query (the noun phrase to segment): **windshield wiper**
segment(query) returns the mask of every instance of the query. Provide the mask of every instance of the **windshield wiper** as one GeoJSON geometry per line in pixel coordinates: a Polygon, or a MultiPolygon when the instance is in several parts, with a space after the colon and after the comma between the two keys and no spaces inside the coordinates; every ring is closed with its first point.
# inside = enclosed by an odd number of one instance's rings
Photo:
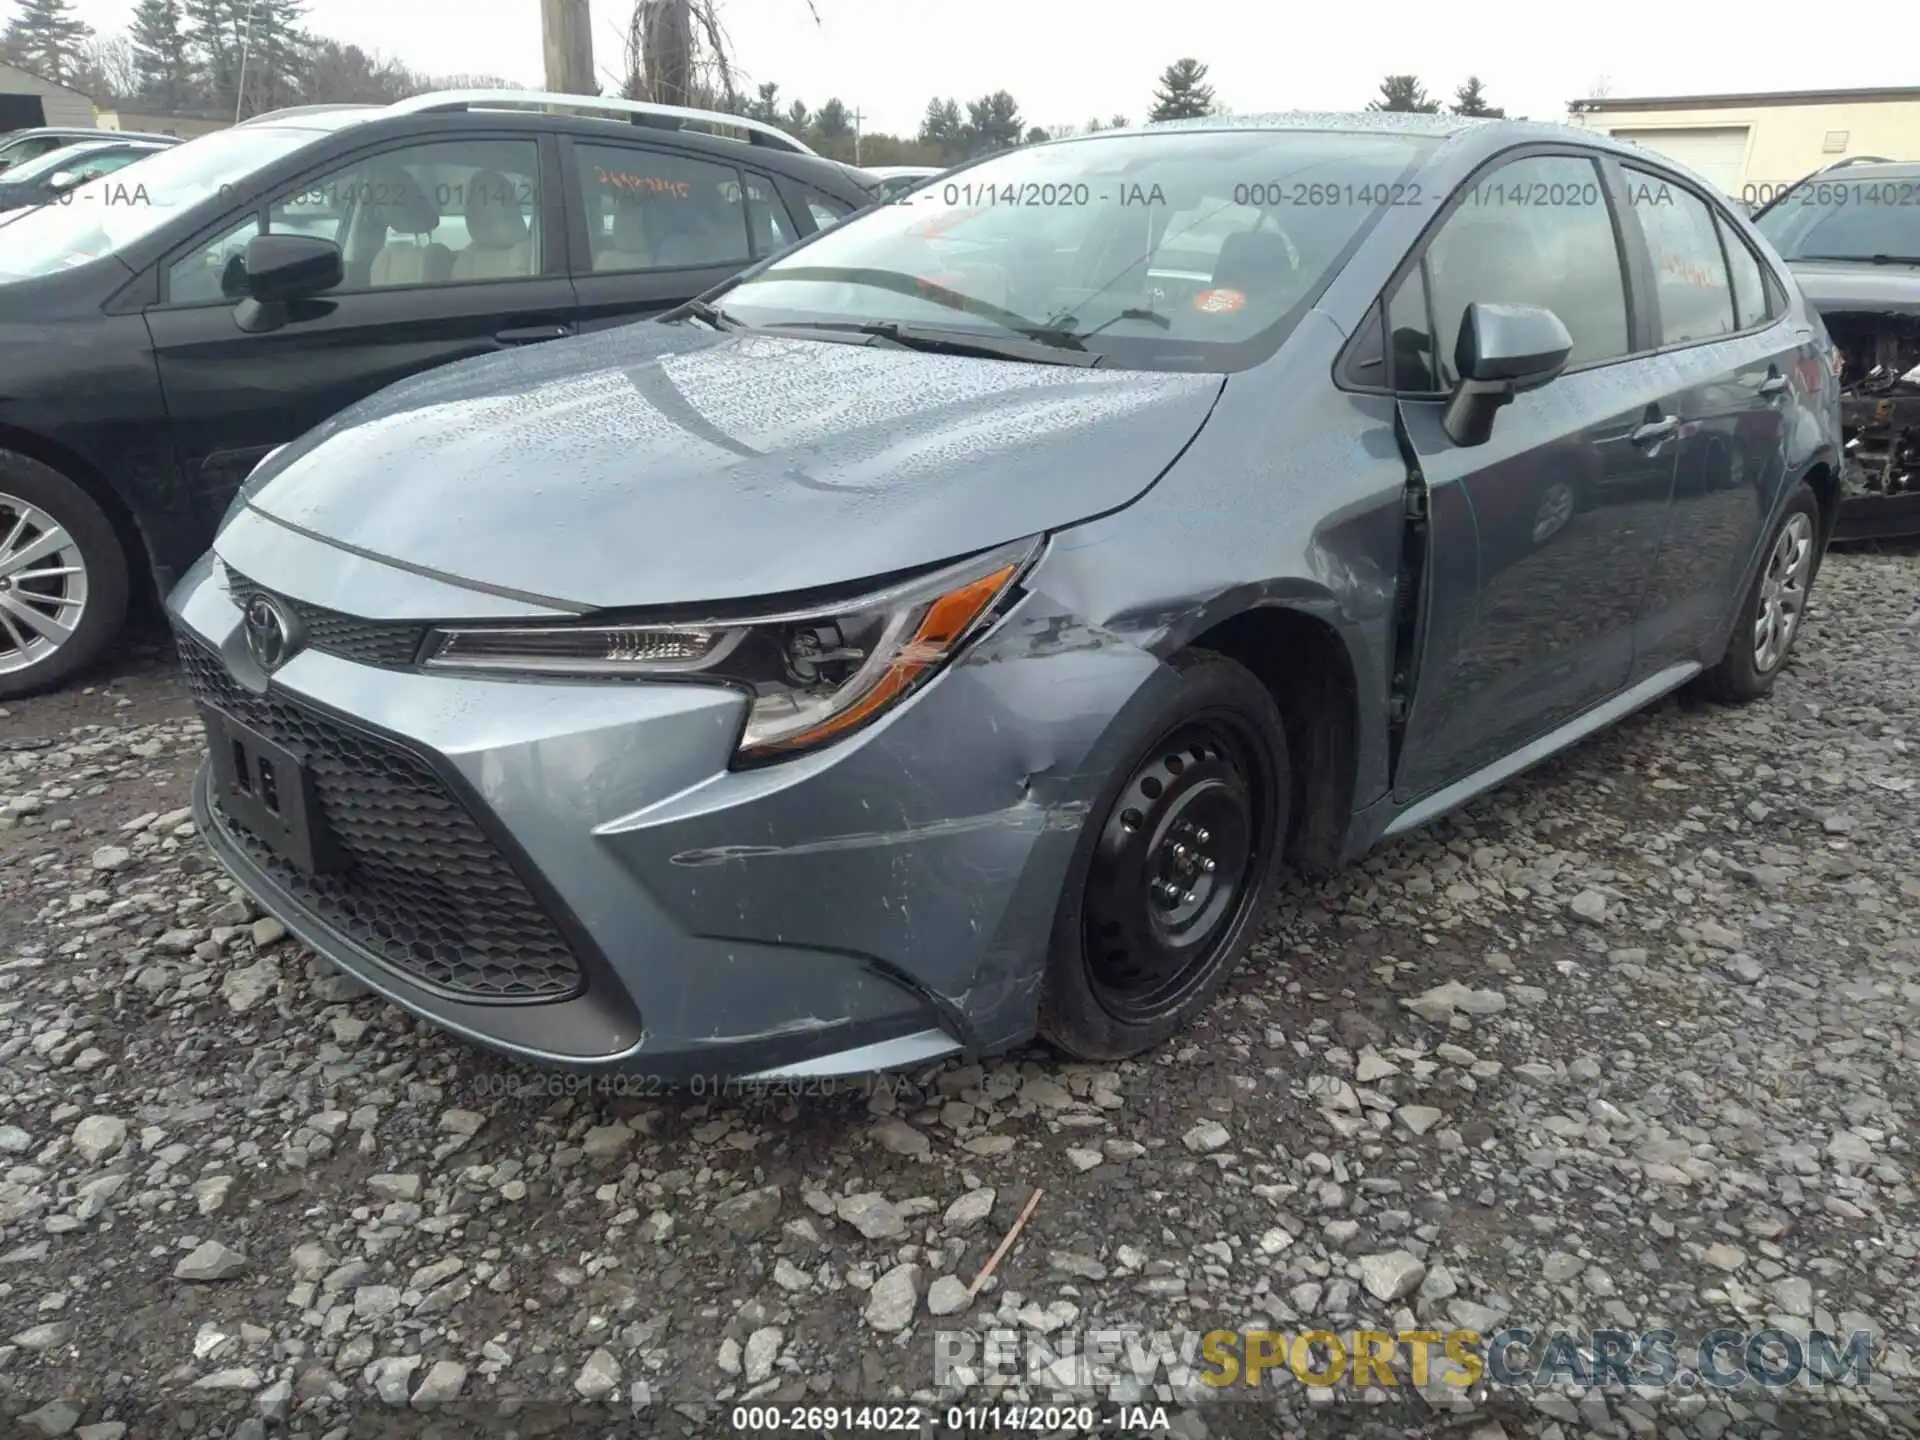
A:
{"type": "Polygon", "coordinates": [[[1044,332],[1013,334],[961,333],[889,321],[861,322],[796,322],[766,327],[772,329],[862,335],[900,347],[930,353],[971,356],[1092,368],[1099,363],[1100,356],[1086,352],[1071,336],[1063,340],[1046,337],[1044,332]]]}
{"type": "Polygon", "coordinates": [[[672,322],[684,317],[696,318],[716,330],[736,330],[748,328],[743,322],[729,315],[710,303],[700,299],[693,299],[661,317],[663,321],[672,322]]]}
{"type": "Polygon", "coordinates": [[[1086,330],[1077,330],[1071,327],[1072,315],[1057,317],[1035,331],[1026,332],[1037,338],[1041,336],[1056,337],[1063,341],[1080,341],[1100,333],[1116,323],[1128,320],[1152,323],[1164,331],[1173,328],[1171,319],[1155,310],[1131,307],[1122,310],[1100,324],[1086,330]]]}
{"type": "Polygon", "coordinates": [[[1897,264],[1920,265],[1920,256],[1915,256],[1881,253],[1875,253],[1870,255],[1802,255],[1794,258],[1804,261],[1854,263],[1868,263],[1878,265],[1890,265],[1897,264]]]}

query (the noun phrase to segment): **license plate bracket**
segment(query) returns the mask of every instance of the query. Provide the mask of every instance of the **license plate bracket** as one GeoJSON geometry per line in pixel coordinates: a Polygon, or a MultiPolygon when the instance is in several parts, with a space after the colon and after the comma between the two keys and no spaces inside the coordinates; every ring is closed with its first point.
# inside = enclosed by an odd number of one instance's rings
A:
{"type": "Polygon", "coordinates": [[[200,708],[208,736],[218,803],[230,818],[265,842],[277,854],[308,876],[343,869],[344,860],[320,808],[312,774],[303,755],[275,742],[214,707],[204,705],[200,708]]]}

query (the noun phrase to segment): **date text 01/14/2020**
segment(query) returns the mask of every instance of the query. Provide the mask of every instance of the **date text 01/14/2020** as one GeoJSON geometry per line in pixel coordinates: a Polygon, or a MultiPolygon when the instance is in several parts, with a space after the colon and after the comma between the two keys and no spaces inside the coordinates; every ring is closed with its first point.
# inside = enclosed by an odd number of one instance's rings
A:
{"type": "Polygon", "coordinates": [[[1103,1433],[1123,1435],[1165,1432],[1169,1415],[1163,1406],[1123,1405],[1106,1414],[1092,1405],[954,1405],[942,1412],[913,1405],[735,1405],[729,1415],[732,1431],[742,1434],[816,1433],[826,1429],[921,1434],[931,1419],[945,1438],[1018,1434],[1103,1433]]]}

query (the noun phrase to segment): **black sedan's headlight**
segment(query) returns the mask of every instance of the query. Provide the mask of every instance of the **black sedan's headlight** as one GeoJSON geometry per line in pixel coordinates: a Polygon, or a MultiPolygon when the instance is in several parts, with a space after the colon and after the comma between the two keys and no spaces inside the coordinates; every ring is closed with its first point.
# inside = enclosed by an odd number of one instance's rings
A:
{"type": "Polygon", "coordinates": [[[429,669],[532,676],[682,679],[727,684],[753,697],[736,758],[750,764],[797,754],[840,738],[888,711],[930,678],[998,613],[1041,548],[1038,538],[1022,541],[867,596],[823,606],[693,623],[539,626],[448,627],[433,633],[424,662],[429,669]]]}

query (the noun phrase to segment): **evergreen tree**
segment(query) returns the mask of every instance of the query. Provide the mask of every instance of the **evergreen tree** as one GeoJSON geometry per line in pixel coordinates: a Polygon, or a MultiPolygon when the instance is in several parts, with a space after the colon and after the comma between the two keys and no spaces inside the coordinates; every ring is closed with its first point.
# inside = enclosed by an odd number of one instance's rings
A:
{"type": "Polygon", "coordinates": [[[968,156],[973,156],[1013,148],[1020,145],[1025,128],[1016,102],[1009,92],[1003,89],[968,103],[968,118],[963,132],[968,156]]]}
{"type": "Polygon", "coordinates": [[[192,99],[192,65],[186,38],[180,0],[140,0],[133,14],[130,38],[133,49],[141,102],[165,113],[177,113],[188,107],[192,99]]]}
{"type": "Polygon", "coordinates": [[[1183,58],[1170,65],[1163,73],[1148,118],[1153,121],[1161,121],[1202,117],[1211,113],[1215,98],[1213,89],[1204,83],[1208,67],[1193,58],[1183,58]]]}
{"type": "Polygon", "coordinates": [[[1453,115],[1470,117],[1505,118],[1504,108],[1490,106],[1486,101],[1482,81],[1476,76],[1469,76],[1465,83],[1458,87],[1452,109],[1453,115]]]}
{"type": "Polygon", "coordinates": [[[232,117],[238,94],[238,66],[245,24],[245,0],[182,0],[183,28],[199,107],[214,116],[232,117]]]}
{"type": "Polygon", "coordinates": [[[72,12],[71,0],[20,0],[20,8],[0,39],[0,47],[22,67],[46,79],[65,84],[74,79],[81,66],[81,46],[94,32],[72,12]]]}
{"type": "Polygon", "coordinates": [[[853,129],[850,113],[844,103],[835,96],[825,101],[813,117],[814,131],[824,141],[833,142],[851,134],[853,129]]]}
{"type": "Polygon", "coordinates": [[[1380,97],[1368,105],[1369,110],[1379,112],[1414,113],[1438,113],[1441,103],[1429,98],[1415,75],[1389,75],[1382,81],[1380,97]]]}
{"type": "Polygon", "coordinates": [[[929,100],[919,131],[918,138],[921,144],[937,148],[944,159],[957,155],[964,141],[964,127],[957,102],[952,99],[936,98],[929,100]]]}

